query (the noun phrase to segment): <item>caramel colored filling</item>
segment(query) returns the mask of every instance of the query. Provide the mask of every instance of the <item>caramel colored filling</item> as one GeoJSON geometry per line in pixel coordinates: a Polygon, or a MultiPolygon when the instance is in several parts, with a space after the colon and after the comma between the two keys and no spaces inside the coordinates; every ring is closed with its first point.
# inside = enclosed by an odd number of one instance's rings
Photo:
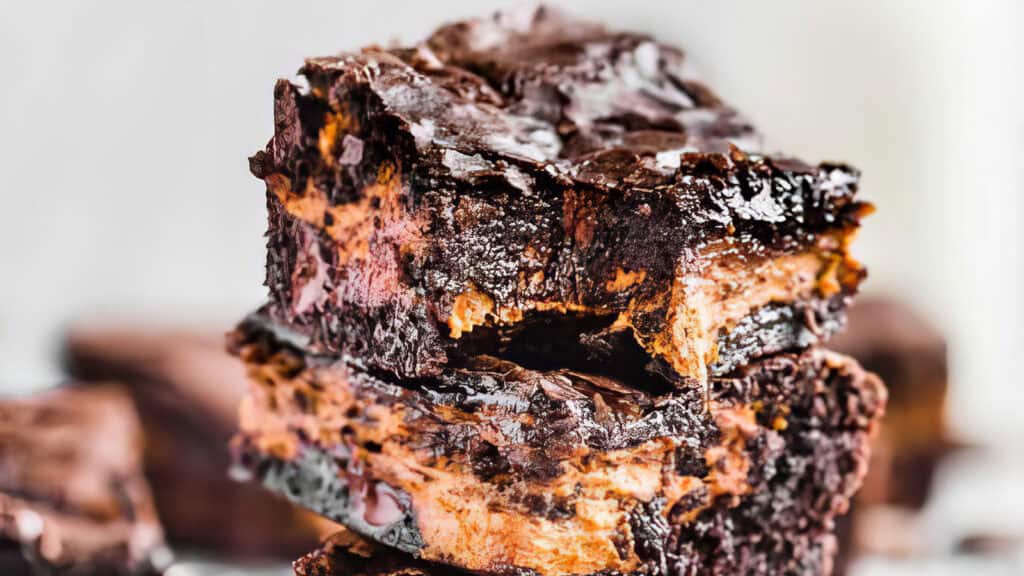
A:
{"type": "MultiPolygon", "coordinates": [[[[707,367],[718,359],[717,345],[720,333],[729,331],[741,320],[763,306],[774,303],[788,303],[812,297],[816,293],[824,297],[834,292],[831,286],[838,285],[836,259],[833,253],[817,249],[803,253],[767,258],[753,264],[737,259],[719,260],[708,265],[700,273],[683,275],[675,280],[668,296],[666,329],[651,336],[638,334],[638,339],[650,353],[666,358],[679,374],[706,381],[707,367]]],[[[614,326],[632,328],[637,314],[645,312],[645,307],[661,305],[657,299],[629,309],[621,313],[614,326]]]]}
{"type": "Polygon", "coordinates": [[[341,140],[340,136],[350,133],[358,132],[357,118],[346,110],[327,113],[324,119],[324,124],[318,134],[318,147],[322,159],[328,168],[336,163],[336,147],[341,140]]]}
{"type": "Polygon", "coordinates": [[[607,282],[605,287],[607,292],[621,292],[642,283],[646,277],[646,271],[642,270],[636,271],[626,271],[619,267],[616,271],[615,277],[607,282]]]}
{"type": "MultiPolygon", "coordinates": [[[[628,571],[637,568],[638,560],[632,552],[625,558],[620,557],[615,545],[616,536],[629,530],[628,516],[622,502],[631,500],[648,501],[656,495],[661,485],[662,470],[666,466],[671,442],[652,442],[635,449],[604,454],[587,467],[576,458],[564,464],[565,472],[552,483],[528,488],[531,492],[574,501],[574,514],[569,518],[556,521],[511,509],[497,486],[481,482],[466,470],[422,470],[423,480],[408,477],[401,488],[412,495],[420,530],[426,544],[422,553],[425,558],[437,560],[454,557],[465,567],[474,570],[485,570],[500,564],[519,566],[550,574],[591,573],[607,568],[628,571]]],[[[403,472],[410,473],[407,459],[383,457],[371,464],[375,473],[399,477],[403,472]]]]}
{"type": "Polygon", "coordinates": [[[594,314],[600,311],[594,308],[568,302],[558,302],[530,301],[523,307],[513,307],[497,306],[491,297],[474,286],[455,297],[447,323],[450,330],[450,337],[457,339],[465,333],[473,331],[475,326],[510,325],[523,321],[527,310],[539,312],[555,312],[563,315],[571,313],[594,314]]]}
{"type": "MultiPolygon", "coordinates": [[[[826,298],[839,292],[843,286],[855,285],[860,268],[856,262],[845,256],[845,238],[849,235],[843,232],[839,240],[832,236],[823,237],[818,246],[805,252],[752,261],[731,256],[708,257],[709,263],[698,272],[679,276],[667,291],[651,297],[634,298],[625,310],[620,312],[611,329],[629,329],[648,352],[666,359],[680,375],[706,381],[708,366],[717,360],[719,335],[730,330],[745,317],[767,304],[792,302],[818,295],[826,298]],[[636,328],[638,317],[653,315],[665,315],[665,327],[660,333],[648,334],[636,328]]],[[[472,286],[455,299],[448,320],[451,338],[457,338],[477,326],[493,324],[513,324],[522,320],[527,311],[554,311],[562,313],[606,314],[610,311],[569,302],[532,301],[521,302],[514,308],[497,305],[489,295],[472,286]]],[[[621,292],[642,284],[646,277],[645,271],[627,271],[619,269],[605,287],[610,292],[621,292]]],[[[707,250],[711,255],[730,252],[726,246],[707,250]]]]}
{"type": "Polygon", "coordinates": [[[376,234],[383,238],[411,233],[416,229],[415,222],[407,222],[397,216],[404,211],[400,203],[401,189],[401,173],[393,163],[385,161],[378,168],[376,181],[365,188],[359,200],[334,206],[329,202],[326,194],[309,178],[302,193],[293,192],[289,179],[282,174],[272,174],[264,178],[268,189],[274,195],[289,214],[327,233],[337,246],[337,260],[339,267],[353,261],[365,259],[369,252],[372,239],[376,234]],[[380,214],[380,222],[385,222],[389,225],[378,229],[372,214],[380,214]]]}
{"type": "Polygon", "coordinates": [[[747,482],[750,463],[744,452],[746,441],[758,435],[759,431],[756,421],[755,410],[750,406],[722,407],[712,405],[711,409],[722,435],[719,444],[708,449],[706,453],[706,462],[710,470],[709,483],[713,496],[730,495],[739,496],[747,493],[750,488],[747,482]]]}
{"type": "MultiPolygon", "coordinates": [[[[305,441],[327,448],[339,445],[349,446],[364,484],[382,483],[409,495],[424,544],[421,554],[425,559],[453,562],[467,569],[486,571],[502,564],[532,569],[546,576],[617,570],[627,572],[638,568],[640,561],[630,546],[624,555],[618,544],[631,539],[630,512],[635,506],[661,496],[667,500],[662,512],[667,516],[678,500],[704,488],[704,503],[688,510],[683,521],[689,521],[717,497],[738,497],[750,491],[746,479],[750,464],[744,451],[746,439],[758,432],[751,408],[712,407],[722,433],[720,443],[708,449],[705,458],[711,473],[704,479],[675,473],[676,439],[657,438],[632,448],[599,453],[583,445],[560,460],[561,475],[545,481],[506,477],[498,483],[480,480],[473,472],[464,453],[446,457],[414,440],[432,436],[432,430],[455,421],[473,421],[477,416],[452,407],[439,408],[432,418],[410,418],[408,409],[400,403],[382,405],[372,396],[353,392],[342,366],[302,371],[295,377],[296,359],[279,353],[270,363],[249,365],[253,388],[241,407],[241,429],[262,452],[284,460],[295,458],[305,441]],[[571,503],[572,515],[552,519],[523,509],[524,494],[571,503]]],[[[478,421],[480,437],[500,446],[508,442],[500,434],[501,421],[478,421]]],[[[509,415],[507,425],[529,415],[509,415]]]]}
{"type": "Polygon", "coordinates": [[[491,297],[472,286],[469,290],[459,295],[455,300],[447,323],[449,327],[451,338],[460,338],[464,332],[471,332],[475,326],[486,325],[489,316],[493,316],[496,310],[494,301],[491,297]]]}

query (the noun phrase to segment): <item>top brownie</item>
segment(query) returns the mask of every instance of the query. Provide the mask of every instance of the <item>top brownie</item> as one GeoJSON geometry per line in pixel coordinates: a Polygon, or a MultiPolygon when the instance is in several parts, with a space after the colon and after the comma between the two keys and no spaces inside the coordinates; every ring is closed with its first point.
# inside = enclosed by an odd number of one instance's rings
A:
{"type": "Polygon", "coordinates": [[[817,343],[841,325],[845,306],[864,274],[846,248],[868,205],[855,199],[858,171],[840,164],[814,165],[759,153],[759,136],[741,116],[695,79],[682,52],[643,35],[612,32],[541,8],[448,25],[414,48],[367,48],[361,52],[308,60],[301,71],[309,83],[306,90],[282,80],[275,87],[275,136],[250,162],[253,173],[266,182],[269,214],[267,281],[272,297],[271,314],[312,336],[317,348],[348,355],[352,361],[405,378],[436,374],[441,367],[477,353],[518,355],[519,362],[602,365],[621,372],[641,367],[676,384],[702,382],[758,356],[817,343]]]}

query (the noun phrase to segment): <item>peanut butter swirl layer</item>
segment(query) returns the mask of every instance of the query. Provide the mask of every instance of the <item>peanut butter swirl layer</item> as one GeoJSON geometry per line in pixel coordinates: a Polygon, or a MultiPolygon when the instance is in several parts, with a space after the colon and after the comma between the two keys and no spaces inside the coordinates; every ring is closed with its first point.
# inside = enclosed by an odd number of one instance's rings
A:
{"type": "Polygon", "coordinates": [[[662,389],[569,369],[533,370],[493,356],[476,356],[420,380],[392,379],[387,372],[373,374],[340,358],[309,352],[306,338],[254,315],[232,335],[232,346],[247,364],[253,386],[241,409],[241,431],[235,442],[239,466],[273,490],[369,538],[425,562],[437,562],[478,573],[558,575],[609,573],[676,574],[715,573],[820,573],[828,567],[833,553],[832,523],[858,487],[866,467],[869,437],[884,406],[886,393],[880,382],[850,359],[813,347],[801,353],[776,354],[709,381],[707,398],[700,388],[662,389]]]}
{"type": "Polygon", "coordinates": [[[407,378],[438,377],[449,364],[482,354],[503,355],[532,346],[538,333],[558,332],[558,348],[527,351],[533,358],[575,358],[583,368],[614,358],[642,358],[641,367],[678,388],[707,381],[753,359],[819,343],[842,323],[844,308],[864,274],[847,250],[856,228],[870,206],[856,199],[858,171],[842,164],[813,165],[760,151],[759,136],[743,118],[695,78],[682,52],[642,34],[612,32],[541,8],[446,26],[413,48],[371,49],[305,61],[306,88],[281,80],[275,88],[275,134],[266,148],[251,159],[251,171],[266,183],[269,216],[267,278],[274,317],[311,337],[313,350],[347,354],[369,369],[407,378]]]}

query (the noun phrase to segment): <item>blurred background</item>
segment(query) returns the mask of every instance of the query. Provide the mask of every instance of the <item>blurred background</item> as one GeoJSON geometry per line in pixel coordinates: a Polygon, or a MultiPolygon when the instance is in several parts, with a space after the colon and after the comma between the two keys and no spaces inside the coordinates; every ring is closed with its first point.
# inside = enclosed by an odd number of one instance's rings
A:
{"type": "MultiPolygon", "coordinates": [[[[867,525],[867,555],[853,565],[859,574],[950,572],[1018,573],[1024,563],[1024,416],[1024,383],[1018,366],[1024,347],[1024,3],[1011,0],[818,1],[565,1],[551,3],[620,28],[647,32],[684,48],[712,87],[752,118],[768,137],[769,147],[812,160],[844,160],[864,170],[862,192],[878,205],[858,239],[855,251],[871,270],[864,294],[896,304],[898,312],[878,312],[881,318],[908,312],[943,345],[942,432],[926,435],[942,448],[930,496],[911,520],[885,501],[867,525]],[[902,527],[890,538],[886,526],[902,527]]],[[[262,302],[264,186],[247,172],[247,157],[262,147],[272,132],[272,89],[275,78],[292,76],[305,56],[329,54],[371,43],[414,42],[443,21],[483,14],[510,3],[485,0],[280,2],[222,1],[139,2],[130,0],[67,1],[9,3],[0,25],[0,61],[6,82],[0,94],[0,190],[0,390],[7,392],[46,387],[65,378],[61,358],[69,327],[133,319],[216,334],[262,302]]],[[[870,324],[860,347],[874,339],[870,324]]],[[[134,339],[122,332],[113,342],[134,339]]],[[[917,476],[913,468],[895,476],[917,476]]]]}

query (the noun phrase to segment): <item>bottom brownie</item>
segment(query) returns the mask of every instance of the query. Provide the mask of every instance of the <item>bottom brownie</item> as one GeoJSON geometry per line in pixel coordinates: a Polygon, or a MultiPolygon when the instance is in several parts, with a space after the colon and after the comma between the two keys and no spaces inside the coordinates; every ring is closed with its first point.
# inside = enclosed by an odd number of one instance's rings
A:
{"type": "Polygon", "coordinates": [[[478,357],[431,380],[389,382],[334,359],[310,354],[301,339],[257,318],[245,323],[235,335],[234,346],[249,366],[252,388],[241,410],[241,432],[236,441],[240,467],[275,491],[370,538],[426,561],[440,562],[479,573],[560,575],[602,573],[683,574],[712,573],[828,573],[834,551],[833,522],[847,507],[866,470],[870,439],[887,397],[881,382],[850,359],[819,349],[770,357],[710,382],[708,398],[699,390],[646,390],[604,377],[565,370],[535,371],[493,357],[478,357]]]}
{"type": "Polygon", "coordinates": [[[171,561],[149,491],[141,472],[141,431],[129,398],[117,388],[105,387],[64,389],[28,398],[4,399],[0,404],[0,574],[15,576],[26,574],[112,576],[145,575],[158,574],[171,561]]]}

